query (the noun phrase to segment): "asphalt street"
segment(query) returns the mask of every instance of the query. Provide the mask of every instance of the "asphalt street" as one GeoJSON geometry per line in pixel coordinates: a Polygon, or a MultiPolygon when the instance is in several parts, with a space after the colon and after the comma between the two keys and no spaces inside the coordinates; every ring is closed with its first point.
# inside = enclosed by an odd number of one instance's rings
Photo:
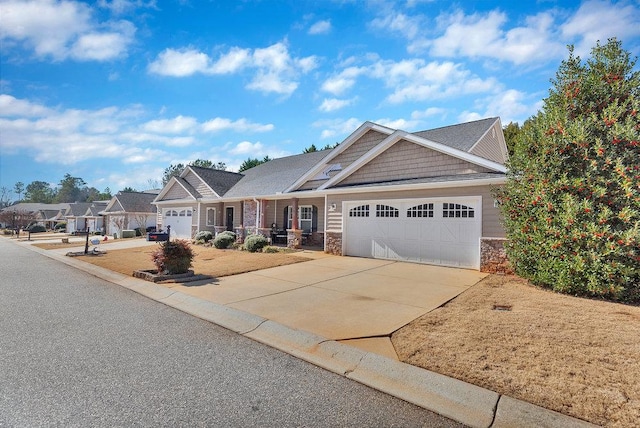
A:
{"type": "Polygon", "coordinates": [[[117,426],[318,427],[457,427],[461,425],[430,412],[314,366],[213,324],[196,318],[26,249],[6,239],[0,239],[0,427],[76,426],[109,427],[117,426]]]}

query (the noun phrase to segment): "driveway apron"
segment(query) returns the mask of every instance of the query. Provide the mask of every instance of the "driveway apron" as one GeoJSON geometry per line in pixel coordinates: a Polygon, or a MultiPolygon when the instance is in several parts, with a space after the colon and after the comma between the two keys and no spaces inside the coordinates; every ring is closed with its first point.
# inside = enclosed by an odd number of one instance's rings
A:
{"type": "Polygon", "coordinates": [[[362,349],[397,359],[390,338],[391,333],[423,315],[441,306],[484,278],[486,274],[470,270],[384,260],[350,257],[327,256],[306,262],[221,278],[213,285],[175,285],[172,289],[260,316],[296,329],[311,332],[332,340],[339,340],[362,349]]]}

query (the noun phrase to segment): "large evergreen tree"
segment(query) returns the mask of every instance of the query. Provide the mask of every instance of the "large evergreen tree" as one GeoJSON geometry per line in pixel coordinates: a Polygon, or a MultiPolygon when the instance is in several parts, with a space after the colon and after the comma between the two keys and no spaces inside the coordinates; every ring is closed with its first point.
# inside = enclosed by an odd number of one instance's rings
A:
{"type": "Polygon", "coordinates": [[[509,164],[508,183],[498,194],[509,240],[507,251],[517,273],[533,282],[562,292],[640,302],[640,127],[638,115],[640,108],[640,73],[634,70],[636,62],[617,40],[612,39],[602,46],[599,42],[592,50],[590,58],[584,63],[569,47],[569,56],[560,66],[542,110],[522,129],[509,164]]]}
{"type": "Polygon", "coordinates": [[[26,186],[25,201],[28,202],[51,203],[53,202],[55,196],[55,192],[47,182],[41,181],[34,181],[26,186]]]}

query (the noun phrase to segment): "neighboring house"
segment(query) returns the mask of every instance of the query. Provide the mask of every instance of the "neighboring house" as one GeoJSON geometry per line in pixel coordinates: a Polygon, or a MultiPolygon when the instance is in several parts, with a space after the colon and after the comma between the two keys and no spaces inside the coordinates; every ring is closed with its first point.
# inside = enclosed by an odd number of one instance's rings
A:
{"type": "Polygon", "coordinates": [[[68,208],[64,214],[67,224],[66,228],[68,234],[74,234],[78,231],[82,231],[86,229],[86,225],[85,223],[84,216],[91,205],[91,203],[83,203],[77,202],[75,203],[70,203],[68,208]]]}
{"type": "Polygon", "coordinates": [[[64,220],[63,214],[63,210],[59,209],[39,209],[35,216],[35,220],[38,224],[43,226],[49,229],[53,229],[58,222],[64,220]]]}
{"type": "Polygon", "coordinates": [[[48,228],[53,228],[58,221],[63,221],[64,219],[61,213],[67,210],[70,204],[66,203],[52,204],[40,203],[22,203],[18,203],[1,209],[0,212],[4,214],[3,217],[8,217],[4,222],[8,228],[12,226],[10,218],[6,213],[19,213],[28,219],[27,224],[21,225],[26,227],[28,223],[35,222],[48,228]]]}
{"type": "Polygon", "coordinates": [[[158,193],[120,192],[109,201],[107,205],[101,213],[104,217],[104,223],[107,235],[114,235],[121,236],[121,230],[140,228],[142,232],[149,227],[156,227],[156,206],[152,204],[158,193]]]}
{"type": "Polygon", "coordinates": [[[104,220],[101,212],[106,206],[107,202],[103,201],[99,201],[91,204],[86,211],[83,217],[85,224],[85,228],[88,228],[91,233],[95,232],[99,232],[103,231],[104,220]]]}
{"type": "Polygon", "coordinates": [[[65,211],[64,216],[67,223],[67,233],[74,234],[80,231],[85,231],[89,227],[90,232],[100,231],[102,227],[102,219],[99,213],[101,211],[106,207],[107,201],[95,201],[93,202],[77,202],[68,204],[69,208],[65,211]]]}
{"type": "Polygon", "coordinates": [[[483,268],[485,254],[493,254],[506,235],[491,190],[505,183],[507,150],[499,117],[481,120],[414,133],[391,129],[371,122],[365,122],[334,149],[275,159],[238,174],[190,166],[167,183],[153,203],[158,206],[158,223],[161,228],[171,224],[172,237],[190,238],[197,230],[234,230],[243,237],[248,233],[260,233],[270,237],[272,228],[286,231],[289,246],[299,246],[303,240],[323,246],[325,251],[334,254],[420,262],[477,269],[483,268]]]}

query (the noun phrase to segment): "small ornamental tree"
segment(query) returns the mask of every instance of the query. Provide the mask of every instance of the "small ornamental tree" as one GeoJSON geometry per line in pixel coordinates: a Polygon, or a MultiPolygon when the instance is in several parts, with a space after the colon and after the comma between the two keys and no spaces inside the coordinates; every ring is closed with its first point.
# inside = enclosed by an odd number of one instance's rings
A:
{"type": "Polygon", "coordinates": [[[586,64],[573,54],[573,48],[569,46],[569,58],[562,62],[542,110],[524,125],[510,160],[507,185],[497,192],[509,240],[507,253],[517,273],[535,283],[561,292],[633,302],[640,301],[640,129],[638,113],[640,109],[640,73],[634,70],[635,62],[616,39],[610,39],[606,45],[597,44],[586,64]]]}
{"type": "Polygon", "coordinates": [[[180,274],[187,273],[192,264],[193,259],[195,255],[187,240],[175,240],[173,241],[166,241],[159,245],[157,249],[152,252],[152,260],[157,269],[157,273],[176,274],[180,274]]]}

